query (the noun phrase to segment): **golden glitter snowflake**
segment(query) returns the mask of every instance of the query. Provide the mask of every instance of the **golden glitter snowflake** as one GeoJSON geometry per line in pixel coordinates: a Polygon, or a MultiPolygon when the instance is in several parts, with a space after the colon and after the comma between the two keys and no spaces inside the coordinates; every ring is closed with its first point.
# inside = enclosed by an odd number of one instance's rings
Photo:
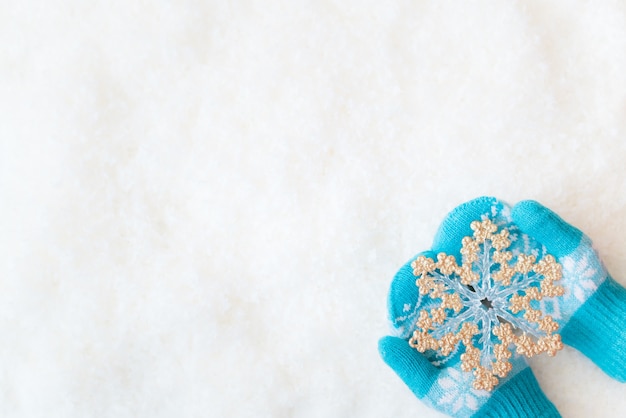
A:
{"type": "Polygon", "coordinates": [[[463,237],[461,253],[463,257],[462,266],[458,265],[454,256],[441,253],[437,255],[437,261],[420,255],[411,265],[421,294],[441,301],[438,307],[420,312],[416,329],[409,341],[410,345],[422,353],[428,350],[436,350],[444,356],[450,355],[461,342],[466,349],[461,356],[461,369],[466,372],[474,371],[474,389],[491,391],[495,385],[511,371],[512,366],[509,360],[512,355],[510,347],[528,358],[543,352],[553,357],[563,346],[560,335],[555,333],[559,327],[552,317],[543,313],[538,307],[538,301],[563,295],[564,288],[554,283],[561,279],[561,267],[551,255],[546,255],[538,263],[534,255],[516,254],[507,250],[511,244],[508,229],[503,229],[497,234],[498,227],[489,220],[472,222],[473,237],[463,237]]]}

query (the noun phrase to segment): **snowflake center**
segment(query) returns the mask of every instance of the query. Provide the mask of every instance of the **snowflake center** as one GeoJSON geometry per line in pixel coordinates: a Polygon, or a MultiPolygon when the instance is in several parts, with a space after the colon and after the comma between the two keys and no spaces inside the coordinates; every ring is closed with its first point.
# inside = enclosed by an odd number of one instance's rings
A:
{"type": "Polygon", "coordinates": [[[485,298],[479,301],[481,302],[483,308],[486,310],[488,310],[492,308],[492,303],[489,299],[485,298]]]}

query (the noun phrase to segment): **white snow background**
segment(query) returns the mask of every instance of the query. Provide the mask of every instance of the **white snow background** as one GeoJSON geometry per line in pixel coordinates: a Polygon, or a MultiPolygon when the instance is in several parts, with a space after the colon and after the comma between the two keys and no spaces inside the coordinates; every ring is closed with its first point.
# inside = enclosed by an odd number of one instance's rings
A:
{"type": "MultiPolygon", "coordinates": [[[[407,259],[430,244],[439,222],[456,204],[487,193],[512,203],[529,197],[541,201],[591,236],[616,280],[626,286],[626,3],[619,1],[207,1],[24,1],[1,1],[0,14],[0,417],[440,417],[417,400],[377,355],[377,339],[387,333],[386,294],[392,276],[407,259]]],[[[567,346],[555,359],[543,357],[531,361],[543,389],[566,418],[626,416],[626,386],[607,377],[588,359],[567,346]]]]}

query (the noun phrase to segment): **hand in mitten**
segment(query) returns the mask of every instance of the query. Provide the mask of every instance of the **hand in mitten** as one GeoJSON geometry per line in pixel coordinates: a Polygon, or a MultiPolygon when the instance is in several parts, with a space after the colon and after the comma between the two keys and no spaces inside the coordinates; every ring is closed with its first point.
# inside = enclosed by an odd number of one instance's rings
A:
{"type": "Polygon", "coordinates": [[[535,201],[523,201],[514,206],[511,217],[520,229],[546,247],[548,252],[553,255],[562,266],[562,286],[567,290],[559,302],[549,307],[552,315],[560,326],[563,342],[579,350],[593,361],[610,376],[621,382],[626,382],[626,290],[609,275],[592,246],[592,241],[578,229],[562,220],[558,215],[535,201]]]}

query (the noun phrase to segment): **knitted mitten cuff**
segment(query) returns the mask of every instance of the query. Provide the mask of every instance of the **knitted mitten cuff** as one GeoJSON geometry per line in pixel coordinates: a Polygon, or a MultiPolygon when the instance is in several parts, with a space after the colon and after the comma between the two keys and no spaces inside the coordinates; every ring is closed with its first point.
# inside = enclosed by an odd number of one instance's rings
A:
{"type": "Polygon", "coordinates": [[[626,382],[626,329],[623,321],[626,317],[626,289],[612,279],[609,275],[582,307],[576,311],[562,331],[562,338],[565,343],[577,349],[587,356],[610,376],[622,382],[626,382]]]}

